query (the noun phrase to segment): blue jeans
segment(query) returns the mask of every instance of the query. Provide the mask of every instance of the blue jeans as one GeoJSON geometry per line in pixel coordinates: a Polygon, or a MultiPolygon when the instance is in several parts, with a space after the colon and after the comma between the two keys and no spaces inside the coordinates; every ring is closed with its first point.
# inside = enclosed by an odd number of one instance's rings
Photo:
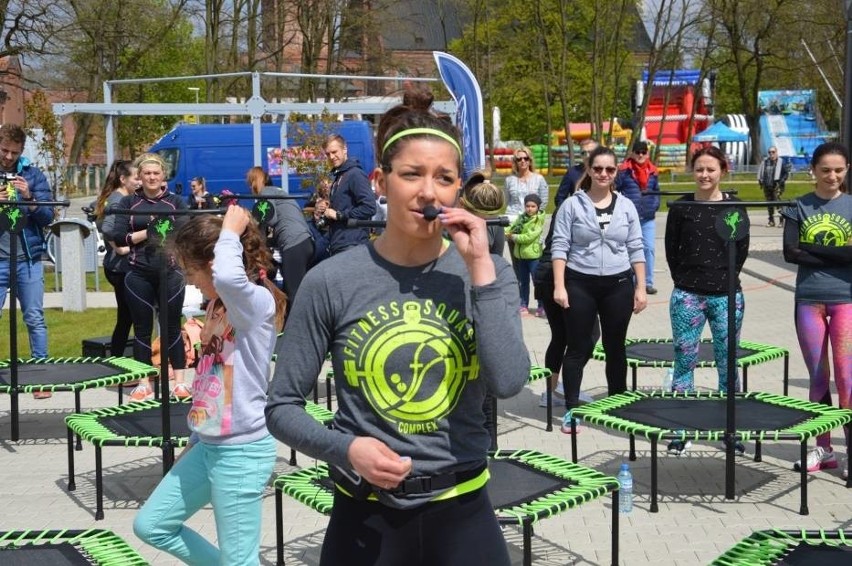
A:
{"type": "Polygon", "coordinates": [[[530,280],[533,273],[534,273],[539,262],[539,259],[516,259],[516,275],[518,280],[520,297],[520,306],[527,307],[529,302],[530,290],[530,280]]]}
{"type": "Polygon", "coordinates": [[[653,287],[654,279],[655,253],[655,221],[653,218],[648,220],[644,220],[640,222],[642,234],[645,261],[646,275],[646,287],[653,287]]]}
{"type": "MultiPolygon", "coordinates": [[[[28,330],[31,357],[36,358],[46,358],[48,354],[47,329],[44,318],[43,300],[44,296],[44,279],[42,261],[31,262],[19,261],[17,265],[17,284],[16,291],[21,310],[22,318],[28,330]]],[[[5,303],[10,280],[10,262],[7,258],[0,261],[0,306],[5,303]]]]}
{"type": "Polygon", "coordinates": [[[215,445],[199,442],[181,456],[159,484],[136,516],[133,526],[134,532],[144,542],[171,554],[187,564],[202,566],[220,565],[235,566],[258,564],[261,529],[262,496],[276,460],[276,442],[271,435],[252,443],[232,445],[215,445]],[[185,526],[184,522],[208,503],[212,504],[217,532],[218,548],[195,531],[185,526]]]}

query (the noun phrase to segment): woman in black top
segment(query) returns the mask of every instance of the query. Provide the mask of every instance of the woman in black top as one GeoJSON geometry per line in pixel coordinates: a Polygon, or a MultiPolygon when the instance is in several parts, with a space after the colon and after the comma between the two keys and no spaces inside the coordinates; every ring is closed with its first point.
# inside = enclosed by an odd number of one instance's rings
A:
{"type": "MultiPolygon", "coordinates": [[[[129,271],[124,280],[135,334],[134,359],[150,365],[152,359],[151,338],[160,295],[160,270],[165,261],[167,272],[167,301],[168,325],[164,340],[161,335],[161,351],[167,353],[175,375],[174,396],[180,399],[190,397],[189,389],[183,381],[183,370],[185,366],[185,352],[180,330],[181,314],[184,298],[185,278],[171,256],[167,255],[164,238],[186,221],[187,216],[172,216],[116,215],[114,231],[106,235],[120,246],[129,246],[129,271]]],[[[120,201],[118,208],[142,212],[149,211],[164,212],[187,209],[186,200],[170,192],[165,183],[165,163],[156,154],[142,154],[135,162],[142,185],[138,190],[120,201]]],[[[130,395],[134,402],[153,398],[153,391],[145,378],[130,395]]]]}

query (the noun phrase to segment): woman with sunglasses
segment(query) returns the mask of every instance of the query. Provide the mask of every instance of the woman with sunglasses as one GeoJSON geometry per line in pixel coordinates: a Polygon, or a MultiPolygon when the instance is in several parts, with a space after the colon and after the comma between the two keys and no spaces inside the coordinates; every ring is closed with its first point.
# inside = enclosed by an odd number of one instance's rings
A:
{"type": "Polygon", "coordinates": [[[606,353],[606,374],[608,395],[626,391],[627,365],[625,339],[632,314],[641,312],[646,307],[645,262],[639,216],[632,201],[612,191],[617,170],[615,155],[611,149],[601,146],[592,151],[589,157],[589,169],[579,184],[580,191],[564,201],[553,219],[555,224],[551,251],[552,255],[554,286],[553,299],[562,309],[567,344],[562,366],[567,412],[563,420],[562,432],[570,433],[571,410],[578,406],[583,370],[590,350],[596,315],[600,318],[602,344],[606,353]]]}
{"type": "Polygon", "coordinates": [[[531,150],[527,147],[523,147],[515,151],[512,162],[512,174],[505,179],[506,201],[506,214],[512,222],[525,211],[524,196],[533,193],[538,195],[542,202],[545,209],[549,200],[549,188],[542,174],[536,173],[531,150]]]}

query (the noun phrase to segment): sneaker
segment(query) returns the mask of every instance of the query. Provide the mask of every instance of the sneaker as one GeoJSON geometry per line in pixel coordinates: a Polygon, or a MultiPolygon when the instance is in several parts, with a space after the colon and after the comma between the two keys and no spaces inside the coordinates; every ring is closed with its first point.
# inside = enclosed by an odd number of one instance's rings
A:
{"type": "Polygon", "coordinates": [[[529,316],[530,313],[529,312],[527,307],[521,306],[519,309],[519,314],[522,316],[529,316]]]}
{"type": "Polygon", "coordinates": [[[769,220],[767,224],[767,227],[775,227],[776,225],[774,221],[775,220],[769,220]]]}
{"type": "MultiPolygon", "coordinates": [[[[571,419],[571,411],[567,411],[563,417],[562,422],[560,429],[563,434],[572,434],[571,419]]],[[[575,430],[578,435],[581,431],[581,420],[578,418],[574,418],[575,424],[575,430]]]]}
{"type": "Polygon", "coordinates": [[[33,392],[33,398],[37,400],[47,399],[52,397],[52,393],[48,391],[37,391],[33,392]]]}
{"type": "Polygon", "coordinates": [[[133,390],[130,394],[130,400],[134,402],[139,402],[154,399],[154,393],[150,385],[139,383],[133,390]]]}
{"type": "MultiPolygon", "coordinates": [[[[807,455],[806,463],[808,472],[813,472],[825,469],[833,469],[838,467],[838,463],[833,451],[828,451],[823,448],[818,446],[807,455]]],[[[795,471],[801,471],[801,460],[795,462],[793,467],[795,471]]]]}
{"type": "Polygon", "coordinates": [[[669,453],[674,455],[679,456],[685,453],[692,445],[691,441],[687,440],[674,440],[670,442],[667,449],[669,453]]]}
{"type": "Polygon", "coordinates": [[[543,307],[539,307],[536,311],[535,316],[539,318],[546,318],[546,314],[544,309],[543,307]]]}
{"type": "Polygon", "coordinates": [[[841,479],[843,480],[847,480],[848,478],[848,468],[846,467],[844,467],[841,473],[841,479]]]}
{"type": "Polygon", "coordinates": [[[191,392],[188,386],[184,383],[177,383],[174,387],[172,391],[172,396],[178,400],[182,400],[187,399],[191,397],[191,392]]]}
{"type": "Polygon", "coordinates": [[[655,287],[651,286],[647,286],[646,289],[646,294],[651,295],[655,295],[659,292],[658,291],[655,287]]]}

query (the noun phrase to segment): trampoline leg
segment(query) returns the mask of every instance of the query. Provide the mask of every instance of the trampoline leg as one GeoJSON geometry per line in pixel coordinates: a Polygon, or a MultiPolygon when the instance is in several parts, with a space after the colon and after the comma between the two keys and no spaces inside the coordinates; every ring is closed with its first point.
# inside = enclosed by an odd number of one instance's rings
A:
{"type": "Polygon", "coordinates": [[[612,566],[617,566],[619,557],[619,516],[620,512],[619,505],[619,497],[618,499],[619,490],[615,489],[612,493],[613,504],[612,509],[613,516],[612,518],[611,551],[612,557],[611,562],[612,566]]]}
{"type": "Polygon", "coordinates": [[[314,404],[318,404],[319,399],[318,394],[318,389],[319,385],[316,381],[313,388],[313,400],[314,404]]]}
{"type": "Polygon", "coordinates": [[[848,424],[845,427],[846,436],[847,440],[847,473],[846,488],[852,488],[852,425],[848,424]]]}
{"type": "Polygon", "coordinates": [[[632,387],[632,391],[636,391],[637,387],[637,373],[638,369],[637,366],[633,366],[631,369],[632,387]]]}
{"type": "Polygon", "coordinates": [[[760,439],[755,440],[755,452],[754,461],[757,462],[761,462],[762,460],[762,443],[760,439]]]}
{"type": "Polygon", "coordinates": [[[74,456],[74,434],[71,428],[69,426],[67,429],[68,465],[68,480],[67,491],[76,491],[74,456]]]}
{"type": "MultiPolygon", "coordinates": [[[[807,499],[807,466],[803,465],[802,464],[800,473],[801,483],[800,493],[801,497],[800,506],[800,515],[808,515],[809,513],[807,499]]],[[[800,445],[800,462],[804,463],[807,462],[807,445],[805,441],[802,441],[800,445]]]]}
{"type": "MultiPolygon", "coordinates": [[[[80,391],[74,391],[75,401],[75,413],[79,414],[82,412],[81,405],[80,391]]],[[[78,433],[76,436],[76,445],[75,449],[78,451],[82,451],[82,441],[81,437],[78,433]]]]}
{"type": "Polygon", "coordinates": [[[785,352],[783,360],[784,367],[783,372],[783,392],[784,396],[788,396],[789,374],[789,352],[785,352]]]}
{"type": "Polygon", "coordinates": [[[175,456],[174,444],[171,440],[167,440],[163,445],[162,449],[163,455],[163,476],[165,476],[174,464],[175,456]]]}
{"type": "Polygon", "coordinates": [[[297,462],[296,452],[295,449],[291,448],[290,451],[290,458],[288,462],[290,466],[296,466],[297,462]]]}
{"type": "Polygon", "coordinates": [[[578,453],[577,444],[577,436],[576,431],[574,428],[574,422],[572,418],[572,433],[570,441],[571,445],[572,457],[572,462],[576,464],[578,462],[578,458],[577,453],[578,453]]]}
{"type": "Polygon", "coordinates": [[[117,388],[118,404],[119,406],[123,405],[123,394],[124,384],[120,383],[117,388]]]}
{"type": "Polygon", "coordinates": [[[531,566],[532,564],[531,542],[532,534],[532,523],[528,520],[524,520],[523,523],[523,566],[531,566]]]}
{"type": "Polygon", "coordinates": [[[10,392],[11,429],[11,439],[14,443],[20,440],[19,411],[20,411],[19,404],[19,393],[16,388],[12,388],[10,392]]]}
{"type": "Polygon", "coordinates": [[[658,467],[657,448],[658,439],[653,437],[651,439],[651,499],[650,512],[655,513],[659,511],[657,498],[658,500],[657,488],[658,478],[657,476],[658,472],[657,465],[658,467]]]}
{"type": "Polygon", "coordinates": [[[283,514],[283,498],[281,489],[275,488],[275,517],[276,539],[276,544],[277,566],[284,566],[283,514]]]}
{"type": "Polygon", "coordinates": [[[635,438],[634,434],[629,434],[629,461],[636,461],[635,438]]]}
{"type": "Polygon", "coordinates": [[[332,409],[331,388],[331,380],[327,373],[325,378],[326,400],[326,406],[329,411],[333,410],[332,409]]]}
{"type": "Polygon", "coordinates": [[[749,392],[748,391],[748,366],[743,366],[742,371],[743,369],[743,390],[742,388],[743,393],[749,392]]]}
{"type": "Polygon", "coordinates": [[[547,403],[546,414],[546,431],[550,432],[553,429],[552,424],[552,420],[553,416],[552,411],[552,406],[553,394],[550,388],[550,382],[549,377],[546,381],[546,399],[547,403]]]}
{"type": "Polygon", "coordinates": [[[103,503],[103,490],[102,467],[102,448],[96,444],[95,447],[95,462],[96,468],[95,473],[96,495],[96,507],[95,520],[101,520],[104,518],[103,503]]]}

